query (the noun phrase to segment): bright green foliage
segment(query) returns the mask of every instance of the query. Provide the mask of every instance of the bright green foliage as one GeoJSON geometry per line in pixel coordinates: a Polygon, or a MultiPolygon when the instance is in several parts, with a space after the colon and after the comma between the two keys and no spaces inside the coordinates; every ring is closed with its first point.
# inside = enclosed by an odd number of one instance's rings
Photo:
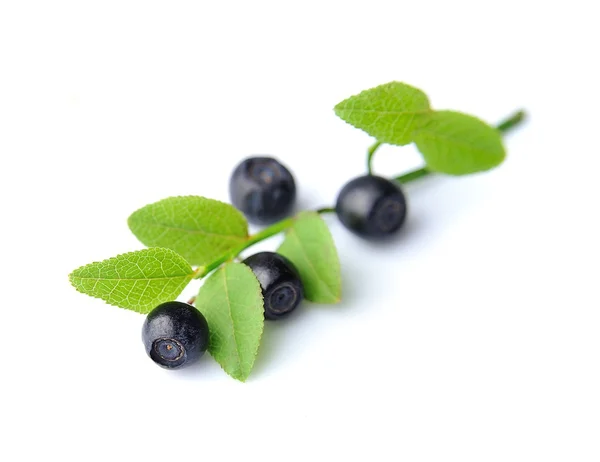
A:
{"type": "Polygon", "coordinates": [[[255,360],[263,330],[264,322],[264,313],[262,293],[260,285],[250,268],[243,264],[230,262],[224,265],[210,276],[201,288],[196,299],[195,305],[204,315],[208,322],[210,333],[210,341],[209,352],[228,374],[237,380],[245,381],[250,373],[255,360]]]}
{"type": "Polygon", "coordinates": [[[505,157],[505,151],[499,131],[480,120],[472,116],[452,111],[439,111],[430,113],[426,122],[414,132],[414,139],[417,147],[422,154],[429,170],[454,175],[463,175],[487,170],[497,166],[502,163],[505,157]]]}
{"type": "MultiPolygon", "coordinates": [[[[277,252],[293,262],[303,282],[305,299],[315,303],[332,304],[341,301],[341,272],[337,251],[328,227],[318,213],[307,211],[274,224],[253,236],[248,237],[248,225],[242,213],[229,204],[198,196],[182,196],[168,198],[141,208],[128,217],[128,225],[137,238],[150,248],[125,254],[81,267],[69,275],[70,282],[78,291],[104,300],[109,304],[146,314],[159,304],[176,299],[191,280],[209,274],[194,303],[205,316],[210,330],[209,352],[229,375],[242,382],[247,379],[253,367],[264,329],[264,306],[260,284],[249,266],[229,261],[249,246],[285,230],[285,237],[277,252]],[[201,266],[194,271],[191,264],[201,266]]],[[[346,122],[376,138],[376,142],[368,152],[369,173],[372,155],[382,143],[405,145],[414,142],[424,158],[426,166],[402,176],[402,181],[408,182],[434,171],[454,175],[462,175],[488,170],[502,163],[506,155],[500,133],[518,125],[525,113],[519,112],[495,128],[472,116],[452,111],[432,111],[427,95],[420,90],[401,82],[391,82],[364,91],[341,102],[334,109],[335,113],[346,122]]]]}
{"type": "Polygon", "coordinates": [[[167,301],[174,300],[191,280],[194,273],[189,264],[179,255],[171,250],[162,248],[152,248],[123,254],[100,262],[91,263],[72,272],[69,276],[71,283],[78,291],[104,300],[109,304],[146,314],[159,304],[167,301]]]}
{"type": "Polygon", "coordinates": [[[292,261],[298,270],[303,282],[306,299],[313,302],[327,304],[336,303],[341,300],[341,277],[339,260],[334,242],[327,226],[318,213],[314,212],[301,212],[295,219],[293,225],[287,230],[284,241],[277,251],[292,261]]]}
{"type": "Polygon", "coordinates": [[[412,133],[420,122],[422,115],[430,112],[429,101],[425,93],[418,89],[400,82],[391,82],[364,91],[343,101],[335,106],[334,110],[337,115],[348,123],[366,132],[381,142],[398,145],[405,145],[413,142],[412,133]]]}
{"type": "Polygon", "coordinates": [[[133,213],[129,218],[128,223],[131,230],[142,243],[148,246],[158,246],[172,249],[181,255],[191,264],[204,265],[243,243],[248,237],[247,223],[243,215],[231,205],[215,200],[197,196],[183,196],[168,198],[146,206],[133,213]]]}

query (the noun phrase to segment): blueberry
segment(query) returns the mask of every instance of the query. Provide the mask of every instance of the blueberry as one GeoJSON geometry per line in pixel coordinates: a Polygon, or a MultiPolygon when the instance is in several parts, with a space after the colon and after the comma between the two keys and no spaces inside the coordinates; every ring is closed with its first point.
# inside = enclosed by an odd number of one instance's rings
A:
{"type": "Polygon", "coordinates": [[[364,238],[375,240],[387,237],[397,232],[402,226],[405,220],[407,209],[405,196],[398,183],[378,176],[366,175],[351,180],[343,187],[338,196],[335,209],[338,217],[344,226],[355,234],[364,238]]]}
{"type": "Polygon", "coordinates": [[[144,323],[142,331],[142,337],[147,353],[154,362],[167,369],[175,369],[184,367],[198,360],[207,349],[209,342],[209,332],[208,325],[203,315],[194,307],[186,303],[171,301],[162,304],[153,309],[148,315],[144,323]]]}
{"type": "Polygon", "coordinates": [[[244,160],[235,168],[230,179],[229,188],[232,204],[242,212],[248,220],[256,224],[270,224],[289,215],[294,205],[296,194],[296,188],[294,178],[288,169],[272,157],[252,157],[244,160]]]}
{"type": "Polygon", "coordinates": [[[249,257],[242,262],[250,267],[256,276],[261,285],[264,301],[265,318],[275,320],[287,315],[295,309],[303,299],[304,293],[303,284],[295,267],[288,259],[283,256],[273,252],[260,252],[249,257]]]}

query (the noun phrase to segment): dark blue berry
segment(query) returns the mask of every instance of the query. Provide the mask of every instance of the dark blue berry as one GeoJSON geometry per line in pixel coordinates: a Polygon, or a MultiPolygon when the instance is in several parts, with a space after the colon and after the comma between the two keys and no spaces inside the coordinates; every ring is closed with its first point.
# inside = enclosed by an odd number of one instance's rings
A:
{"type": "Polygon", "coordinates": [[[236,167],[231,176],[229,186],[230,196],[232,204],[242,212],[249,221],[258,224],[269,224],[286,217],[292,212],[296,195],[296,188],[294,178],[288,169],[272,157],[253,157],[244,160],[236,167]]]}
{"type": "Polygon", "coordinates": [[[366,175],[352,180],[343,187],[338,196],[336,204],[336,213],[343,225],[352,232],[364,238],[371,239],[381,239],[392,235],[400,229],[405,221],[407,209],[405,196],[398,183],[378,176],[366,175]]]}
{"type": "Polygon", "coordinates": [[[290,313],[299,305],[303,298],[304,294],[303,284],[295,267],[288,259],[276,253],[270,252],[260,252],[249,257],[242,262],[250,267],[256,276],[261,285],[264,301],[265,318],[273,320],[278,319],[290,313]]]}
{"type": "Polygon", "coordinates": [[[144,323],[142,331],[142,337],[147,353],[153,361],[164,368],[173,369],[181,368],[198,360],[207,349],[209,342],[209,332],[208,325],[203,315],[194,307],[186,303],[171,301],[159,305],[149,313],[144,323]]]}

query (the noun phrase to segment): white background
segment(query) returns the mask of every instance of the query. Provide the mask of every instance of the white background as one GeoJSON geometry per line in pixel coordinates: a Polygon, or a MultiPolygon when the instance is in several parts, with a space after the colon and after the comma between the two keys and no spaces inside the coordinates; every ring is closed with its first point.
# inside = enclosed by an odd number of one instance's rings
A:
{"type": "MultiPolygon", "coordinates": [[[[1,1],[0,6],[1,305],[0,461],[42,460],[163,461],[189,460],[596,461],[600,460],[600,306],[598,292],[598,117],[600,76],[596,68],[600,38],[592,2],[475,1],[351,2],[50,1],[1,1]],[[71,288],[66,275],[78,266],[142,247],[125,226],[128,215],[143,205],[172,195],[195,194],[227,200],[227,181],[234,164],[249,154],[273,154],[292,169],[299,183],[299,208],[330,205],[344,182],[364,172],[364,153],[372,139],[334,117],[332,106],[361,90],[396,79],[425,89],[435,107],[466,111],[494,123],[522,106],[531,114],[527,125],[507,137],[508,161],[497,170],[466,178],[431,178],[406,188],[410,203],[409,224],[395,243],[372,245],[350,235],[333,216],[326,217],[340,251],[345,296],[340,306],[303,306],[289,320],[268,324],[254,371],[245,385],[230,379],[208,355],[194,368],[174,373],[157,368],[146,356],[139,336],[143,317],[80,294],[71,288]]],[[[376,171],[390,176],[420,164],[414,148],[383,147],[375,160],[376,171]]],[[[198,290],[194,285],[180,299],[198,290]]]]}

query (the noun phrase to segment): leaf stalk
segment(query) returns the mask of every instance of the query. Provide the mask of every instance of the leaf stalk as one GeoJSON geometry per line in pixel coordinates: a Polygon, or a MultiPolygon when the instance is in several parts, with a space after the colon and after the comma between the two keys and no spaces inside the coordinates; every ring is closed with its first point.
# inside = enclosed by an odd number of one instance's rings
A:
{"type": "Polygon", "coordinates": [[[378,149],[383,143],[380,141],[376,141],[375,143],[368,148],[367,155],[367,170],[369,175],[372,175],[373,171],[372,166],[372,159],[375,153],[378,149]]]}

